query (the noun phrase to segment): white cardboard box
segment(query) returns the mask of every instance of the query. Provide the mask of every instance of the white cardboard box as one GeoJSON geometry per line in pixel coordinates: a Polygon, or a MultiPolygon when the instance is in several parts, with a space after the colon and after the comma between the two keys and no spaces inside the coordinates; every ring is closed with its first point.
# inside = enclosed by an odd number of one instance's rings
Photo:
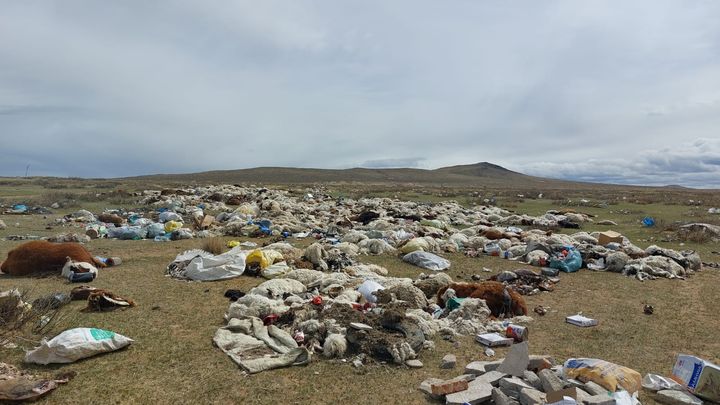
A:
{"type": "Polygon", "coordinates": [[[679,354],[674,365],[672,373],[672,378],[679,383],[687,387],[690,392],[699,397],[716,402],[720,402],[720,368],[716,365],[694,356],[679,354]]]}
{"type": "Polygon", "coordinates": [[[589,327],[598,325],[598,321],[594,319],[585,317],[581,315],[575,315],[566,317],[566,322],[577,326],[584,327],[589,327]]]}
{"type": "Polygon", "coordinates": [[[486,346],[492,347],[499,346],[511,346],[513,342],[513,339],[502,336],[497,333],[488,333],[484,334],[478,334],[475,339],[480,343],[486,346]]]}

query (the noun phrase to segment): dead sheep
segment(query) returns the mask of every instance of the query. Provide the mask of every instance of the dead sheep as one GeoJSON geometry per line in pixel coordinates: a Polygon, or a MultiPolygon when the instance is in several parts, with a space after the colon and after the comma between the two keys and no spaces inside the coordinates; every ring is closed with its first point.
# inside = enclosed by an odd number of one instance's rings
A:
{"type": "Polygon", "coordinates": [[[326,250],[318,243],[314,243],[305,249],[304,256],[307,260],[311,262],[315,267],[323,271],[327,271],[329,267],[325,259],[328,258],[328,254],[326,250]]]}
{"type": "Polygon", "coordinates": [[[280,314],[288,311],[289,307],[283,304],[282,301],[274,300],[260,295],[250,294],[246,294],[235,302],[231,303],[225,317],[228,320],[235,318],[253,317],[262,318],[272,314],[280,314]]]}
{"type": "Polygon", "coordinates": [[[82,245],[75,243],[53,243],[45,241],[33,241],[22,244],[9,252],[6,260],[0,265],[0,269],[3,273],[16,276],[21,276],[53,272],[59,273],[66,263],[68,257],[76,261],[90,263],[98,268],[102,268],[106,267],[105,263],[93,257],[82,245]]]}
{"type": "Polygon", "coordinates": [[[329,334],[325,340],[323,346],[323,355],[328,358],[339,358],[343,356],[347,350],[347,341],[344,335],[338,334],[329,334]]]}
{"type": "Polygon", "coordinates": [[[360,248],[363,253],[367,253],[372,255],[391,254],[397,250],[385,241],[381,239],[366,239],[358,243],[358,247],[360,248]]]}
{"type": "Polygon", "coordinates": [[[284,278],[274,279],[266,281],[255,287],[248,292],[248,295],[259,295],[273,299],[283,299],[285,294],[301,294],[307,291],[307,288],[300,282],[296,280],[284,278]]]}

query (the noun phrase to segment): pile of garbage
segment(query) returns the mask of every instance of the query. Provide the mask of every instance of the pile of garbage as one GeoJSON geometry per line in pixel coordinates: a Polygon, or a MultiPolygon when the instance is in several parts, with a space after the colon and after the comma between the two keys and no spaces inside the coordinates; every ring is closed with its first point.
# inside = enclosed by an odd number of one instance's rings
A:
{"type": "MultiPolygon", "coordinates": [[[[86,311],[106,311],[118,308],[130,307],[136,304],[132,301],[118,296],[109,291],[86,286],[81,286],[73,289],[70,293],[54,293],[34,299],[31,303],[24,301],[25,295],[15,289],[0,292],[0,347],[11,348],[18,347],[13,341],[11,332],[18,331],[26,325],[30,325],[34,333],[40,333],[56,316],[61,308],[72,300],[88,300],[86,311]]],[[[74,328],[62,332],[50,340],[43,338],[37,347],[26,352],[24,362],[46,365],[52,363],[69,363],[99,354],[118,350],[131,344],[133,340],[114,332],[93,328],[74,328]]],[[[11,401],[32,401],[47,395],[61,384],[66,383],[75,376],[75,372],[65,372],[50,378],[36,376],[20,370],[13,365],[0,362],[0,402],[11,401]]]]}
{"type": "MultiPolygon", "coordinates": [[[[2,214],[7,215],[29,215],[34,214],[45,215],[53,213],[47,208],[40,206],[29,206],[25,204],[15,204],[6,209],[3,209],[2,214]]],[[[0,207],[5,208],[1,206],[0,207]]]]}
{"type": "Polygon", "coordinates": [[[683,278],[702,267],[698,254],[691,251],[678,252],[653,246],[643,250],[621,235],[613,232],[578,232],[571,234],[553,234],[553,229],[566,228],[575,229],[594,221],[591,215],[570,210],[551,210],[540,216],[519,214],[493,206],[464,207],[454,201],[435,203],[422,203],[386,198],[336,198],[327,194],[322,188],[308,189],[301,193],[279,190],[221,185],[194,188],[163,190],[146,190],[138,202],[145,207],[137,211],[109,210],[97,215],[82,209],[57,221],[64,223],[83,223],[89,238],[105,237],[119,239],[151,239],[162,241],[217,236],[289,238],[314,238],[319,243],[314,268],[325,270],[333,251],[345,254],[340,261],[349,264],[360,255],[399,254],[406,261],[426,269],[443,270],[450,267],[450,262],[439,256],[443,253],[462,252],[469,256],[488,255],[521,261],[536,266],[554,268],[571,273],[585,266],[596,271],[611,271],[645,280],[659,277],[683,278]]]}
{"type": "MultiPolygon", "coordinates": [[[[317,352],[328,358],[354,356],[364,360],[371,359],[402,364],[414,359],[422,349],[433,346],[431,339],[439,335],[448,340],[460,335],[505,331],[502,321],[493,319],[485,300],[465,297],[456,308],[443,310],[433,303],[439,290],[451,284],[452,280],[442,272],[415,279],[387,277],[387,270],[380,266],[369,264],[355,264],[333,273],[310,269],[295,269],[264,282],[244,294],[229,290],[232,301],[225,315],[227,325],[217,330],[214,343],[247,372],[254,373],[278,367],[308,363],[313,353],[317,352]]],[[[514,322],[529,322],[531,318],[523,316],[514,318],[514,322]]]]}
{"type": "MultiPolygon", "coordinates": [[[[455,405],[489,403],[500,405],[518,404],[529,405],[555,404],[570,405],[584,404],[589,405],[615,404],[620,405],[639,405],[637,398],[639,391],[643,388],[653,393],[658,402],[670,404],[702,405],[703,401],[698,397],[711,401],[720,400],[720,387],[714,379],[720,375],[720,368],[693,356],[679,355],[673,369],[673,379],[654,374],[648,374],[642,379],[640,373],[630,368],[599,359],[583,358],[571,358],[559,366],[551,355],[529,355],[528,341],[513,345],[505,358],[495,361],[474,361],[466,365],[462,375],[449,379],[429,378],[420,384],[419,389],[431,398],[455,405]]],[[[453,370],[456,366],[455,356],[449,355],[444,358],[440,368],[453,370]]]]}
{"type": "Polygon", "coordinates": [[[179,240],[206,236],[200,231],[211,223],[211,216],[205,216],[200,206],[193,209],[177,209],[181,212],[171,211],[165,208],[144,212],[139,212],[123,210],[106,210],[98,215],[86,210],[80,210],[57,219],[56,224],[69,224],[73,225],[80,224],[84,226],[87,239],[107,238],[123,240],[131,240],[152,239],[159,241],[179,240]],[[195,229],[188,228],[184,220],[183,214],[195,221],[195,229]]]}
{"type": "Polygon", "coordinates": [[[594,220],[589,215],[570,211],[550,211],[539,217],[518,214],[492,206],[463,207],[454,201],[431,204],[383,198],[364,198],[357,200],[330,197],[319,189],[312,189],[301,195],[295,195],[288,191],[221,186],[210,186],[201,188],[158,192],[146,191],[142,202],[156,209],[166,209],[170,212],[192,213],[195,224],[204,214],[197,210],[199,206],[217,213],[207,227],[194,235],[269,236],[283,238],[316,238],[318,247],[313,264],[316,269],[327,270],[327,258],[339,250],[351,261],[361,255],[402,254],[404,260],[427,269],[445,270],[451,265],[438,254],[463,251],[467,256],[490,255],[524,262],[536,266],[553,268],[568,272],[576,271],[584,266],[597,271],[617,272],[643,280],[660,277],[683,278],[702,267],[699,256],[693,251],[679,252],[654,246],[642,249],[621,235],[613,232],[577,232],[573,234],[555,234],[547,230],[560,227],[575,228],[594,220]]]}

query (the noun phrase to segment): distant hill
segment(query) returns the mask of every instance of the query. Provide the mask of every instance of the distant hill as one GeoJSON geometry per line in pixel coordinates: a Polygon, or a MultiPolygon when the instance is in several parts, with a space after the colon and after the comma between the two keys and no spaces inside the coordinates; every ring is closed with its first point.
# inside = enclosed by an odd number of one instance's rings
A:
{"type": "Polygon", "coordinates": [[[327,169],[267,167],[182,174],[163,174],[132,177],[123,180],[137,180],[165,182],[231,183],[236,184],[300,184],[325,183],[402,184],[464,186],[474,187],[483,186],[519,188],[517,187],[534,187],[565,188],[576,187],[580,185],[594,187],[593,183],[584,183],[536,177],[518,173],[488,162],[475,163],[477,164],[453,166],[431,170],[404,168],[382,169],[359,168],[345,169],[327,169]]]}

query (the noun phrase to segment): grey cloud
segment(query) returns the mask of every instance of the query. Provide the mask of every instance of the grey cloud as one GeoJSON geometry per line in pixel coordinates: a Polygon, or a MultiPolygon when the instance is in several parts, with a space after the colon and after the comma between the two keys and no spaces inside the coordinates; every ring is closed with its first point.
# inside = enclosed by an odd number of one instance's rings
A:
{"type": "Polygon", "coordinates": [[[427,160],[424,158],[391,158],[387,159],[382,159],[370,160],[366,161],[360,165],[360,167],[369,168],[415,168],[419,167],[420,162],[427,160]]]}
{"type": "Polygon", "coordinates": [[[691,187],[710,188],[720,188],[720,140],[702,139],[691,144],[681,145],[677,149],[645,150],[638,153],[634,159],[592,159],[585,161],[575,161],[559,163],[547,162],[528,164],[520,167],[521,170],[533,175],[594,182],[607,182],[619,184],[646,185],[663,185],[678,184],[691,187]]]}
{"type": "Polygon", "coordinates": [[[661,182],[676,172],[686,184],[717,184],[703,176],[717,164],[712,142],[704,141],[688,152],[646,156],[646,150],[676,150],[698,139],[715,139],[720,125],[720,105],[716,89],[720,87],[720,2],[700,2],[691,7],[681,0],[644,0],[620,5],[597,1],[520,2],[515,4],[463,1],[444,8],[429,0],[368,1],[230,1],[208,4],[185,0],[175,1],[102,3],[80,0],[35,2],[2,2],[0,29],[0,175],[23,175],[26,162],[36,162],[37,175],[114,176],[268,166],[342,168],[360,163],[381,164],[390,156],[423,156],[426,160],[405,163],[427,168],[484,161],[571,178],[602,178],[591,170],[577,171],[586,162],[615,162],[625,170],[605,169],[604,178],[619,182],[661,182]]]}

